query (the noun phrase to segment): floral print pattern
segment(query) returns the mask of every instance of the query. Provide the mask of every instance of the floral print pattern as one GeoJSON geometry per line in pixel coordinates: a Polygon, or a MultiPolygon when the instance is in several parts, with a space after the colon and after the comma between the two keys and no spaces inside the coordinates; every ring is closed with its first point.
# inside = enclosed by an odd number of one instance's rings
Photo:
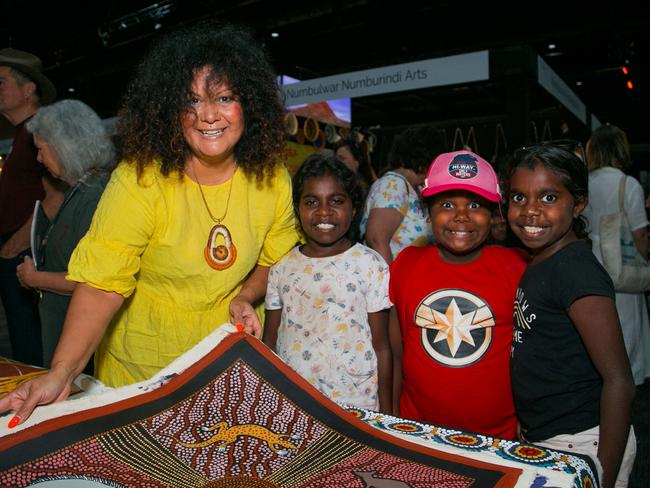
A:
{"type": "Polygon", "coordinates": [[[390,241],[390,246],[393,259],[406,247],[410,245],[422,246],[432,244],[434,240],[430,225],[427,220],[428,215],[426,209],[423,209],[418,193],[404,177],[394,172],[388,172],[372,184],[369,191],[360,225],[361,236],[365,235],[369,215],[372,208],[393,208],[397,210],[403,215],[403,219],[390,241]]]}
{"type": "Polygon", "coordinates": [[[321,258],[306,257],[297,246],[270,270],[265,306],[269,310],[282,310],[276,346],[277,354],[295,370],[323,393],[339,403],[373,409],[378,409],[378,385],[377,362],[368,321],[368,314],[390,308],[391,304],[388,296],[389,268],[381,256],[365,246],[356,244],[342,254],[321,258]]]}

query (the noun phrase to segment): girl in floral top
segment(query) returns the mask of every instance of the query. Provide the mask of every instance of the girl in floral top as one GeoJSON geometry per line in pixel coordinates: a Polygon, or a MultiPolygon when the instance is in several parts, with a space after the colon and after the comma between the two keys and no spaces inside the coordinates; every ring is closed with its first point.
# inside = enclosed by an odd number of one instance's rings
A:
{"type": "Polygon", "coordinates": [[[352,240],[353,223],[358,215],[355,209],[362,197],[355,175],[342,163],[329,156],[317,154],[308,158],[294,176],[293,185],[294,209],[302,227],[306,244],[296,247],[270,270],[265,306],[266,310],[264,342],[278,353],[282,359],[323,393],[340,403],[387,412],[391,409],[392,358],[387,331],[388,310],[391,306],[388,296],[388,265],[378,253],[352,240]]]}

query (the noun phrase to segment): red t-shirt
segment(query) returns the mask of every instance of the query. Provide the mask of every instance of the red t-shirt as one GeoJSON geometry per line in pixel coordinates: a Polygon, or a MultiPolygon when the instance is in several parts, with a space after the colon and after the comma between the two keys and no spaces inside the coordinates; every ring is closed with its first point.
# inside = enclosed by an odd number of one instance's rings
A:
{"type": "Polygon", "coordinates": [[[438,425],[510,439],[516,436],[516,420],[511,390],[509,365],[513,326],[513,307],[517,285],[527,265],[523,251],[497,246],[484,246],[480,257],[469,263],[451,264],[440,259],[437,246],[407,248],[401,252],[391,266],[390,295],[400,321],[403,346],[403,378],[400,402],[400,416],[438,425]]]}

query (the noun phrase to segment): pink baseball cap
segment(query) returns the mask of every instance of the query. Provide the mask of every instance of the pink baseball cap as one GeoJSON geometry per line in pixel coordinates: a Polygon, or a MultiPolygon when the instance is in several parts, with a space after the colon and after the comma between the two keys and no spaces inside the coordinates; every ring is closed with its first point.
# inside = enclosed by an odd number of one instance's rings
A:
{"type": "Polygon", "coordinates": [[[446,153],[440,154],[431,164],[427,173],[422,192],[422,197],[428,197],[443,192],[453,190],[465,190],[479,195],[490,201],[498,203],[502,200],[497,176],[491,164],[476,154],[466,150],[446,153]]]}

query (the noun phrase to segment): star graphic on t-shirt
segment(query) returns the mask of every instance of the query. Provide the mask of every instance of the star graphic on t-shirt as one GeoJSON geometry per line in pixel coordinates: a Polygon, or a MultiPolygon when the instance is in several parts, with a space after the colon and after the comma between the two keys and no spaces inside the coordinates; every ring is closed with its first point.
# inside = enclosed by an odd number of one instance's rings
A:
{"type": "Polygon", "coordinates": [[[435,322],[429,326],[438,331],[433,343],[445,340],[453,357],[463,341],[474,347],[476,345],[470,331],[483,327],[482,325],[472,323],[476,313],[475,310],[463,314],[460,310],[455,299],[452,299],[444,315],[436,310],[433,310],[435,322]]]}
{"type": "Polygon", "coordinates": [[[421,328],[421,344],[432,359],[442,364],[454,367],[466,367],[480,360],[488,350],[492,341],[492,328],[496,325],[494,313],[483,298],[466,290],[451,288],[434,291],[423,298],[415,309],[414,318],[414,325],[421,328]]]}

